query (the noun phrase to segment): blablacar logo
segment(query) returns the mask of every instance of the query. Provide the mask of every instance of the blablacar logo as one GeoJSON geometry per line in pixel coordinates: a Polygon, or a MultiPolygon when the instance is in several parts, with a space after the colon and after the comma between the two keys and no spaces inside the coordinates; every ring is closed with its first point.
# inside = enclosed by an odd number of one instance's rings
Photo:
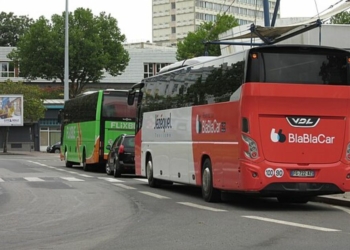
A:
{"type": "Polygon", "coordinates": [[[272,142],[278,143],[276,142],[278,142],[282,143],[286,141],[286,136],[282,133],[282,129],[278,129],[280,130],[276,133],[276,129],[275,131],[274,127],[271,131],[270,137],[272,142]]]}

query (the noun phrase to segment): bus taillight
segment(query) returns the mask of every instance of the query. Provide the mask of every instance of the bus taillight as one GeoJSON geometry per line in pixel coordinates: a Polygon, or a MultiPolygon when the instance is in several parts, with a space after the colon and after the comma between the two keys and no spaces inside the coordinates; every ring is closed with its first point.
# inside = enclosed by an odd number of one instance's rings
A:
{"type": "Polygon", "coordinates": [[[259,157],[258,148],[256,142],[252,139],[246,135],[243,134],[242,137],[243,141],[247,144],[248,148],[249,149],[244,152],[246,157],[249,159],[257,159],[259,157]]]}
{"type": "Polygon", "coordinates": [[[346,153],[346,160],[350,161],[350,143],[348,143],[346,153]]]}

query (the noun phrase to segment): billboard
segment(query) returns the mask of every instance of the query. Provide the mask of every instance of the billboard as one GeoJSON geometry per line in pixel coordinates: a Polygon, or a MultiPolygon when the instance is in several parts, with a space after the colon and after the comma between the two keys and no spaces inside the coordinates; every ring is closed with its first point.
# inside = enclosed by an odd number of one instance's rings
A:
{"type": "Polygon", "coordinates": [[[0,126],[23,126],[23,95],[0,95],[0,126]]]}

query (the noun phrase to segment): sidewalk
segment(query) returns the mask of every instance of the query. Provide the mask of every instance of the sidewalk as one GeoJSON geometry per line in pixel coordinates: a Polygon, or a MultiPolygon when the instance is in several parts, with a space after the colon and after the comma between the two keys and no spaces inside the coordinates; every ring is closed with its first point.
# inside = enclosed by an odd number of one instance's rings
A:
{"type": "Polygon", "coordinates": [[[350,192],[347,192],[343,194],[329,195],[319,196],[314,198],[313,201],[339,206],[350,207],[350,192]]]}
{"type": "Polygon", "coordinates": [[[0,152],[0,156],[3,155],[17,155],[30,156],[34,157],[41,156],[59,156],[59,154],[50,153],[37,151],[8,151],[7,153],[3,153],[2,149],[0,152]]]}
{"type": "MultiPolygon", "coordinates": [[[[332,195],[327,195],[315,197],[312,201],[323,203],[340,206],[349,207],[350,207],[350,192],[346,192],[348,193],[332,195]]],[[[8,151],[8,153],[3,153],[1,150],[0,155],[1,158],[1,155],[20,155],[36,157],[41,156],[59,156],[59,154],[35,151],[8,151]]]]}

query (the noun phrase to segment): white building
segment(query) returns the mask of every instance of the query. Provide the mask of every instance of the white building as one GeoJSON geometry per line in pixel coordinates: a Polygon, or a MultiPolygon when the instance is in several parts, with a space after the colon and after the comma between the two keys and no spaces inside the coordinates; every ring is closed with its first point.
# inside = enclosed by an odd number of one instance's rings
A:
{"type": "MultiPolygon", "coordinates": [[[[160,69],[160,68],[172,63],[176,62],[176,47],[171,47],[161,46],[149,43],[137,43],[135,44],[125,44],[124,47],[129,53],[130,60],[128,65],[125,70],[121,75],[114,77],[105,72],[104,76],[98,84],[93,84],[89,85],[89,88],[124,88],[122,89],[128,88],[132,85],[139,82],[145,77],[151,76],[157,73],[160,69]]],[[[18,69],[14,68],[13,63],[6,57],[13,49],[13,47],[0,47],[0,83],[10,79],[15,82],[20,81],[24,81],[26,80],[20,77],[19,78],[18,69]]],[[[62,86],[63,88],[63,83],[56,81],[49,81],[45,79],[39,79],[30,82],[32,84],[55,87],[62,86]]]]}
{"type": "MultiPolygon", "coordinates": [[[[194,32],[201,23],[207,21],[213,21],[216,19],[216,15],[225,13],[233,15],[238,21],[240,25],[256,22],[260,20],[264,20],[263,5],[263,0],[197,0],[152,0],[152,42],[159,44],[176,44],[178,40],[181,40],[187,36],[188,32],[194,32]]],[[[269,7],[270,17],[271,19],[275,8],[276,0],[269,0],[269,7]]]]}

